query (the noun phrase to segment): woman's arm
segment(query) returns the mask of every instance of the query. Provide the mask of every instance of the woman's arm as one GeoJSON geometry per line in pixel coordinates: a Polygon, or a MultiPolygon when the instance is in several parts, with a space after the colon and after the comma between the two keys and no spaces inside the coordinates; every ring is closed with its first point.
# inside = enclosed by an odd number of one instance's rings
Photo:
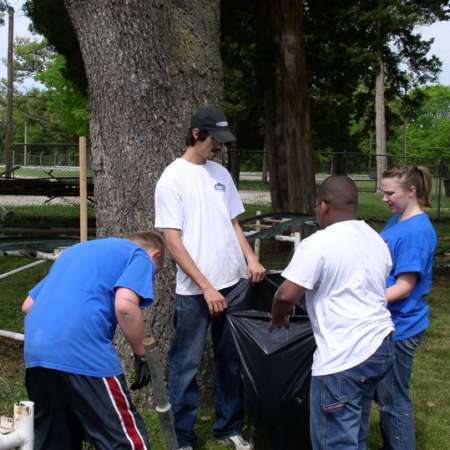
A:
{"type": "Polygon", "coordinates": [[[396,302],[405,298],[409,296],[414,288],[417,282],[418,275],[414,271],[409,273],[401,273],[396,279],[395,284],[386,289],[386,299],[388,303],[396,302]]]}

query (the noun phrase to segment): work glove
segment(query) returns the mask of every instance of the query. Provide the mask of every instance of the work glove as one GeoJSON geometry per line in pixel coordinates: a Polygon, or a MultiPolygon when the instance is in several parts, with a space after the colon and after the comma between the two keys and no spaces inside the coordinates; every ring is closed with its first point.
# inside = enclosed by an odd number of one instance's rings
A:
{"type": "Polygon", "coordinates": [[[134,358],[135,380],[133,384],[129,387],[132,391],[140,389],[148,384],[151,380],[150,372],[145,356],[141,356],[133,354],[134,358]]]}

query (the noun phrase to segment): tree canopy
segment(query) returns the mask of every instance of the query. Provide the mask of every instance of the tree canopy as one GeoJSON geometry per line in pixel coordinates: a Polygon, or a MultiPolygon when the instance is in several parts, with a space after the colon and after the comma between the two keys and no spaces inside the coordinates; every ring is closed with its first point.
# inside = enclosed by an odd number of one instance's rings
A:
{"type": "MultiPolygon", "coordinates": [[[[24,136],[25,122],[27,127],[27,139],[29,143],[60,142],[77,142],[78,136],[89,134],[89,117],[86,98],[79,91],[76,85],[64,75],[66,69],[64,57],[56,53],[50,48],[45,40],[39,40],[21,37],[16,37],[14,48],[14,76],[16,83],[14,110],[14,119],[13,142],[24,142],[24,136]],[[30,78],[39,83],[36,87],[26,90],[21,88],[23,82],[30,78]]],[[[4,83],[1,89],[1,102],[4,103],[5,93],[4,83]]]]}
{"type": "MultiPolygon", "coordinates": [[[[432,0],[372,0],[361,2],[356,0],[332,2],[318,0],[306,1],[304,22],[308,88],[311,105],[313,144],[316,151],[359,151],[361,142],[367,139],[374,126],[374,86],[377,51],[382,51],[385,71],[386,116],[389,136],[411,109],[420,107],[420,97],[407,95],[419,86],[435,81],[440,69],[440,61],[434,56],[427,56],[433,40],[425,40],[415,31],[417,26],[448,18],[448,1],[432,0]],[[394,99],[403,99],[401,108],[394,106],[394,99]],[[355,117],[360,124],[355,134],[355,117]]],[[[262,82],[273,63],[273,46],[257,46],[258,2],[254,0],[228,0],[221,3],[221,48],[224,67],[224,105],[237,134],[240,148],[262,149],[264,144],[264,99],[262,82]]],[[[86,93],[86,76],[78,42],[63,0],[27,0],[25,10],[32,20],[34,29],[45,36],[52,48],[63,55],[66,62],[60,73],[72,80],[82,93],[86,93]]]]}

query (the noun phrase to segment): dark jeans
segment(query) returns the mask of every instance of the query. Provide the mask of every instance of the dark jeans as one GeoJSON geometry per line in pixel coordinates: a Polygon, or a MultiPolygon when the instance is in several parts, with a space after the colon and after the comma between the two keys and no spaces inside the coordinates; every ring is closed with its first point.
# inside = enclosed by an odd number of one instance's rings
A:
{"type": "MultiPolygon", "coordinates": [[[[174,316],[174,322],[175,330],[169,354],[169,372],[170,398],[174,413],[175,425],[178,441],[180,447],[191,445],[195,442],[196,438],[193,432],[193,427],[197,417],[199,404],[199,396],[196,378],[203,355],[208,326],[211,324],[215,366],[214,386],[216,406],[216,419],[213,429],[214,436],[219,439],[240,433],[243,425],[242,384],[239,359],[225,314],[216,318],[212,318],[202,295],[185,296],[177,295],[174,316]]],[[[233,287],[219,291],[225,296],[233,287]]]]}
{"type": "Polygon", "coordinates": [[[368,424],[371,404],[377,384],[392,366],[394,347],[392,337],[388,335],[374,354],[362,363],[350,369],[337,373],[321,376],[312,376],[310,395],[310,427],[313,450],[367,450],[367,444],[368,424]]]}
{"type": "Polygon", "coordinates": [[[395,342],[395,350],[394,363],[392,368],[378,386],[376,392],[380,415],[381,427],[383,438],[383,450],[413,450],[416,448],[415,437],[415,431],[412,402],[409,395],[409,388],[413,364],[413,358],[416,350],[421,340],[423,333],[407,339],[395,342]]]}

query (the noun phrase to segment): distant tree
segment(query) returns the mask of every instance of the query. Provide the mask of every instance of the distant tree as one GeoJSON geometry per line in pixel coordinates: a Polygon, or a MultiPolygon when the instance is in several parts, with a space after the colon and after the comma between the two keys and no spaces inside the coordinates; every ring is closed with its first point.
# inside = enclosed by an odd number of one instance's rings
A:
{"type": "Polygon", "coordinates": [[[46,70],[49,66],[55,56],[55,52],[51,50],[45,40],[38,40],[27,37],[19,37],[21,36],[15,38],[14,47],[14,69],[15,73],[14,78],[16,82],[21,83],[26,78],[34,78],[37,74],[46,70]]]}
{"type": "MultiPolygon", "coordinates": [[[[433,86],[428,86],[417,89],[408,94],[412,101],[419,96],[421,105],[413,111],[410,110],[406,136],[407,144],[407,156],[419,158],[422,157],[433,158],[437,158],[441,157],[450,159],[450,86],[438,85],[433,86]]],[[[401,148],[403,144],[403,129],[400,129],[393,137],[391,141],[391,145],[396,148],[401,148]]],[[[433,165],[437,161],[429,161],[433,165]]]]}
{"type": "MultiPolygon", "coordinates": [[[[47,142],[77,142],[79,136],[89,134],[89,114],[87,108],[87,98],[80,93],[78,87],[64,76],[65,68],[65,59],[50,49],[46,41],[20,37],[16,37],[14,48],[14,67],[16,84],[15,97],[13,142],[23,142],[25,125],[27,125],[28,143],[47,142]],[[22,83],[30,78],[39,83],[31,89],[22,89],[22,83]]],[[[5,102],[3,95],[1,102],[5,102]]]]}
{"type": "Polygon", "coordinates": [[[24,4],[24,11],[32,21],[32,29],[45,37],[52,49],[66,58],[66,64],[63,75],[67,78],[75,83],[81,93],[87,95],[87,81],[85,69],[78,40],[75,31],[63,0],[27,0],[24,4]]]}
{"type": "Polygon", "coordinates": [[[45,94],[48,102],[48,110],[58,121],[63,128],[69,131],[72,135],[76,137],[89,135],[89,121],[88,102],[86,97],[80,91],[78,86],[63,75],[66,69],[66,63],[65,58],[61,55],[55,55],[49,67],[36,75],[36,80],[42,83],[46,88],[45,94]]]}
{"type": "Polygon", "coordinates": [[[440,69],[440,62],[435,56],[427,57],[432,41],[423,41],[420,35],[413,32],[416,26],[447,18],[447,1],[430,0],[426,1],[419,0],[413,1],[393,0],[371,0],[362,3],[356,19],[365,25],[367,40],[369,44],[367,50],[372,56],[375,79],[375,113],[376,135],[377,170],[378,189],[382,173],[387,167],[386,150],[385,89],[389,90],[390,97],[403,91],[408,91],[414,87],[429,81],[435,81],[440,69]]]}

